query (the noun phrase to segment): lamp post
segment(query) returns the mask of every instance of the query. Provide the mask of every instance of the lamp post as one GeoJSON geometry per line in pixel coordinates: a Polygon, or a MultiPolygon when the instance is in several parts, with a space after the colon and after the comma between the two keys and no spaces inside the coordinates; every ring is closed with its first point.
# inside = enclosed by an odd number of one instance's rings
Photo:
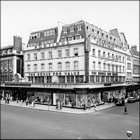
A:
{"type": "Polygon", "coordinates": [[[131,139],[132,135],[132,131],[128,131],[126,132],[128,139],[131,139]]]}

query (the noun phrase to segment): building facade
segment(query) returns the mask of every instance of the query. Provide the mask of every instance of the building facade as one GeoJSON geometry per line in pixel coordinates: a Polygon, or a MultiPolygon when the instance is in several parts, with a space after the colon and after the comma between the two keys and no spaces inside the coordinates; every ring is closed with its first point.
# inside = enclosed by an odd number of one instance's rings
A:
{"type": "Polygon", "coordinates": [[[1,72],[1,77],[0,82],[3,83],[6,81],[12,81],[13,79],[13,75],[17,73],[21,74],[22,77],[23,75],[23,62],[22,45],[22,38],[20,37],[14,36],[13,38],[14,42],[13,40],[13,45],[3,47],[2,49],[1,47],[0,53],[1,55],[0,56],[1,72]]]}
{"type": "Polygon", "coordinates": [[[132,58],[131,54],[129,50],[129,45],[126,40],[124,33],[119,33],[117,29],[114,29],[107,32],[91,24],[84,21],[79,21],[72,24],[64,25],[60,25],[57,27],[45,30],[35,32],[31,33],[29,38],[28,45],[24,49],[24,74],[32,84],[32,87],[41,87],[47,90],[45,91],[35,91],[31,94],[40,98],[40,100],[46,100],[49,96],[52,105],[56,105],[58,99],[62,102],[64,106],[69,106],[73,105],[80,108],[83,103],[87,105],[91,106],[96,103],[100,104],[114,98],[120,98],[126,95],[126,80],[129,85],[132,81],[132,58]]]}

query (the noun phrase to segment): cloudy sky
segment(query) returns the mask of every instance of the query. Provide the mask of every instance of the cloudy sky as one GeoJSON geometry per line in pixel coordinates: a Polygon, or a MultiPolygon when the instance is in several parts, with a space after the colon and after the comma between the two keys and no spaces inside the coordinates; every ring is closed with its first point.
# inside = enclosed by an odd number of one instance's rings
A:
{"type": "Polygon", "coordinates": [[[119,32],[124,32],[128,43],[131,45],[135,45],[139,46],[139,1],[1,1],[1,46],[13,45],[13,36],[16,35],[23,37],[23,43],[27,44],[29,37],[30,33],[35,31],[42,30],[53,27],[57,27],[57,22],[60,21],[65,24],[76,22],[80,20],[84,20],[108,32],[111,29],[118,28],[119,32]]]}

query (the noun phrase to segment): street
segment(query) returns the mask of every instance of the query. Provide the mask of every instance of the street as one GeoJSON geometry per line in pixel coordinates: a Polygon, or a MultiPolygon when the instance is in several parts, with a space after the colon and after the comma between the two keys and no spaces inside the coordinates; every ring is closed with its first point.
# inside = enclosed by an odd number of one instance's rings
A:
{"type": "Polygon", "coordinates": [[[1,138],[4,139],[127,139],[126,133],[127,129],[133,132],[132,138],[134,139],[138,139],[139,137],[139,102],[134,102],[136,103],[129,103],[127,107],[128,107],[128,114],[124,114],[124,106],[119,107],[115,106],[101,111],[88,114],[73,114],[58,112],[35,110],[28,108],[23,108],[14,106],[2,105],[1,106],[1,138]]]}

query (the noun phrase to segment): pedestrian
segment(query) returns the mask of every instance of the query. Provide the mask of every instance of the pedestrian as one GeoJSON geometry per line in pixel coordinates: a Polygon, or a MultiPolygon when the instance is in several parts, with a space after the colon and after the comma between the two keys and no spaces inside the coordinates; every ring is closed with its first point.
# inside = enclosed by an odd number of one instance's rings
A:
{"type": "Polygon", "coordinates": [[[18,96],[16,99],[16,100],[18,104],[18,96]]]}
{"type": "Polygon", "coordinates": [[[26,102],[26,104],[27,106],[29,101],[27,97],[26,102]]]}
{"type": "Polygon", "coordinates": [[[50,100],[48,97],[47,101],[48,105],[48,109],[49,111],[49,106],[50,100]]]}
{"type": "Polygon", "coordinates": [[[124,114],[128,114],[127,107],[127,97],[124,101],[124,114]]]}

